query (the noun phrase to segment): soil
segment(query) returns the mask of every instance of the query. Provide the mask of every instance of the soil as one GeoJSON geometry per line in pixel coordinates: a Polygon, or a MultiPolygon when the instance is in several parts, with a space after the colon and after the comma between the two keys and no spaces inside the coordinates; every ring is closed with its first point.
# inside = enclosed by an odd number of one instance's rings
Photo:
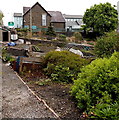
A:
{"type": "Polygon", "coordinates": [[[47,103],[60,117],[60,118],[74,120],[81,119],[80,116],[80,111],[76,106],[74,99],[70,96],[70,91],[69,93],[71,85],[72,84],[64,84],[60,83],[52,82],[51,81],[44,84],[39,84],[39,85],[35,83],[42,83],[42,81],[48,79],[45,75],[40,72],[38,73],[35,72],[31,74],[26,74],[24,77],[23,75],[21,76],[22,78],[28,85],[39,97],[44,99],[47,103]]]}

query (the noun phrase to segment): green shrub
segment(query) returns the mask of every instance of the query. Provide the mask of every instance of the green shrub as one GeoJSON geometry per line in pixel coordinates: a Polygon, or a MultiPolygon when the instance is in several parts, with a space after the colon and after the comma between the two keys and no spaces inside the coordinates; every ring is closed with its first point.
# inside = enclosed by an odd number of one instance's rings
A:
{"type": "Polygon", "coordinates": [[[39,52],[41,51],[39,47],[35,45],[32,46],[32,51],[39,52]]]}
{"type": "Polygon", "coordinates": [[[80,68],[86,64],[89,64],[87,63],[89,62],[84,59],[80,58],[80,56],[69,52],[67,51],[53,51],[48,53],[47,53],[43,60],[43,65],[42,63],[45,73],[49,76],[54,80],[56,81],[71,82],[72,80],[72,79],[76,78],[79,72],[80,72],[80,68]]]}
{"type": "Polygon", "coordinates": [[[115,52],[112,56],[112,57],[108,59],[106,58],[94,60],[92,63],[81,69],[81,73],[79,74],[78,79],[74,81],[74,84],[71,89],[71,93],[75,98],[77,100],[78,106],[83,111],[88,111],[88,114],[90,114],[90,112],[93,112],[95,116],[101,118],[101,117],[111,119],[111,115],[113,117],[115,112],[115,115],[118,119],[119,117],[119,113],[116,112],[117,109],[119,109],[118,107],[113,110],[114,109],[112,105],[113,105],[117,102],[118,105],[119,103],[119,73],[119,53],[117,52],[115,52]],[[101,113],[101,110],[108,111],[108,113],[101,113]],[[108,106],[105,106],[106,105],[108,106]]]}
{"type": "Polygon", "coordinates": [[[62,42],[66,42],[66,35],[60,34],[59,33],[58,40],[62,42]]]}
{"type": "Polygon", "coordinates": [[[52,40],[52,38],[56,36],[56,34],[52,26],[49,26],[45,34],[46,36],[47,34],[47,39],[52,40]]]}
{"type": "Polygon", "coordinates": [[[5,62],[10,62],[15,61],[15,57],[14,59],[7,51],[7,47],[3,47],[2,50],[2,60],[5,62]]]}
{"type": "Polygon", "coordinates": [[[72,35],[75,37],[75,42],[80,42],[84,39],[83,38],[80,32],[76,32],[72,35]]]}
{"type": "Polygon", "coordinates": [[[99,119],[112,120],[118,120],[119,118],[119,105],[117,102],[113,104],[110,104],[102,103],[96,104],[96,107],[91,109],[91,112],[92,110],[95,114],[96,115],[92,115],[91,118],[99,119]]]}
{"type": "Polygon", "coordinates": [[[111,56],[114,52],[115,51],[119,51],[119,33],[115,32],[109,32],[111,33],[106,33],[106,35],[102,37],[97,39],[97,42],[95,46],[95,53],[96,53],[98,57],[107,57],[111,56]]]}

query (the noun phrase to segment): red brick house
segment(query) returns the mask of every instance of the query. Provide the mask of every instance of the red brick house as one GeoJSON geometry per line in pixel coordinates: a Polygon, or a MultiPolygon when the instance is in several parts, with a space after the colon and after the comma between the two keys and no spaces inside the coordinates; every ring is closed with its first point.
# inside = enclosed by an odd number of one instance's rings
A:
{"type": "Polygon", "coordinates": [[[46,30],[50,24],[51,25],[55,28],[53,29],[57,32],[66,30],[65,29],[65,20],[61,12],[57,11],[46,11],[38,2],[31,7],[32,8],[26,7],[24,7],[23,10],[24,14],[23,17],[23,27],[26,28],[32,28],[33,30],[42,31],[40,30],[44,29],[46,30]]]}

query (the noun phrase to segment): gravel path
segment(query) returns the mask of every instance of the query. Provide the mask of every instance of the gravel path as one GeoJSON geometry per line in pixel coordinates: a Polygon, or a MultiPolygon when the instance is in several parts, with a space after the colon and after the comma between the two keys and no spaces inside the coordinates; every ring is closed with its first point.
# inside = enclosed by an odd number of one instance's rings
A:
{"type": "Polygon", "coordinates": [[[44,102],[40,102],[27,88],[21,81],[12,69],[4,64],[2,64],[2,118],[50,118],[48,119],[56,118],[56,116],[48,109],[47,108],[43,103],[44,102]]]}

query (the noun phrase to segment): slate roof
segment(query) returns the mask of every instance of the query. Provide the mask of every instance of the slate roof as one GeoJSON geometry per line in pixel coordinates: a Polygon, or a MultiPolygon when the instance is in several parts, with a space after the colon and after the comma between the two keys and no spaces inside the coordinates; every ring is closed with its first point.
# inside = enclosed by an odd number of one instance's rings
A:
{"type": "Polygon", "coordinates": [[[66,24],[66,26],[77,26],[78,25],[77,22],[73,21],[67,21],[66,24]]]}
{"type": "Polygon", "coordinates": [[[38,5],[47,13],[51,16],[38,2],[35,3],[37,4],[35,4],[25,12],[23,16],[28,13],[31,9],[37,5],[38,5]]]}
{"type": "Polygon", "coordinates": [[[61,12],[59,11],[48,11],[48,12],[52,17],[51,18],[51,22],[65,22],[65,20],[61,12]]]}
{"type": "Polygon", "coordinates": [[[77,28],[79,28],[82,24],[83,26],[83,22],[81,21],[67,21],[66,24],[67,27],[71,26],[77,28]]]}
{"type": "Polygon", "coordinates": [[[63,14],[64,18],[67,19],[72,19],[70,18],[75,19],[82,19],[84,17],[81,15],[69,15],[63,14]]]}
{"type": "Polygon", "coordinates": [[[14,13],[14,17],[22,17],[22,13],[14,13]]]}

